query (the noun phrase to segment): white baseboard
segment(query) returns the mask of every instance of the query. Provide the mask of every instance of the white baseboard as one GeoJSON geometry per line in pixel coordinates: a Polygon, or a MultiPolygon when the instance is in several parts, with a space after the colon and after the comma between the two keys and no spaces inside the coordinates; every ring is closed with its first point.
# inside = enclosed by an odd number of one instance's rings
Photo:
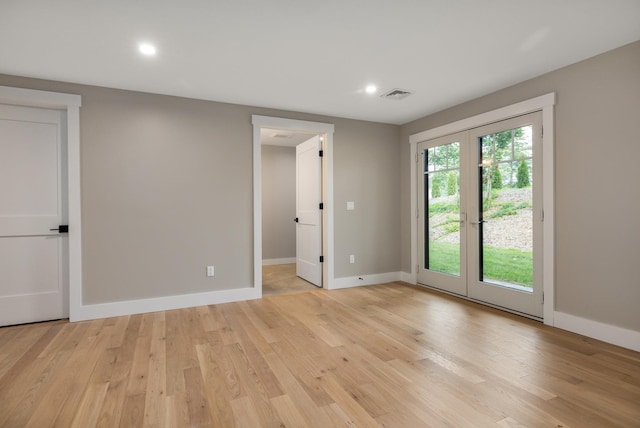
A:
{"type": "Polygon", "coordinates": [[[262,261],[262,265],[265,266],[270,265],[289,264],[296,263],[296,259],[297,258],[294,257],[290,258],[269,259],[263,259],[262,261]]]}
{"type": "Polygon", "coordinates": [[[554,312],[554,326],[566,330],[599,340],[629,349],[640,352],[640,332],[575,316],[561,312],[554,312]]]}
{"type": "Polygon", "coordinates": [[[71,322],[152,312],[215,304],[257,299],[261,298],[261,290],[252,287],[248,288],[215,291],[199,293],[143,299],[96,304],[86,305],[82,305],[76,310],[71,312],[70,319],[71,322]]]}
{"type": "Polygon", "coordinates": [[[339,289],[385,283],[401,280],[401,272],[388,272],[390,273],[375,274],[350,277],[336,278],[332,281],[330,289],[339,289]]]}
{"type": "Polygon", "coordinates": [[[400,272],[400,280],[414,285],[417,285],[417,279],[415,274],[402,271],[404,272],[400,272]]]}

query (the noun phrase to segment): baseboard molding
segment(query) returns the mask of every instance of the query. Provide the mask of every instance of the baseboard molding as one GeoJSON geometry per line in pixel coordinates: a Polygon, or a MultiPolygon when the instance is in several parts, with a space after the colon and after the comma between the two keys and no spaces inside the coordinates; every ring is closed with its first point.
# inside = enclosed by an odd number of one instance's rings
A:
{"type": "Polygon", "coordinates": [[[556,311],[554,314],[554,326],[558,328],[566,330],[599,340],[629,349],[640,352],[640,332],[575,316],[565,313],[556,311]]]}
{"type": "Polygon", "coordinates": [[[412,273],[406,272],[402,271],[404,272],[400,272],[400,280],[404,282],[406,282],[410,284],[417,285],[417,282],[416,275],[412,273]]]}
{"type": "Polygon", "coordinates": [[[246,288],[198,293],[124,301],[86,305],[81,305],[76,311],[71,311],[70,320],[71,322],[128,315],[192,307],[257,299],[261,298],[261,290],[253,288],[246,288]]]}
{"type": "Polygon", "coordinates": [[[339,289],[371,285],[392,282],[401,280],[401,272],[390,272],[388,273],[366,275],[351,277],[336,278],[332,281],[330,289],[339,289]]]}
{"type": "Polygon", "coordinates": [[[263,259],[262,261],[262,265],[265,266],[270,265],[289,264],[296,263],[296,259],[297,258],[293,257],[292,258],[288,258],[268,259],[263,259]]]}

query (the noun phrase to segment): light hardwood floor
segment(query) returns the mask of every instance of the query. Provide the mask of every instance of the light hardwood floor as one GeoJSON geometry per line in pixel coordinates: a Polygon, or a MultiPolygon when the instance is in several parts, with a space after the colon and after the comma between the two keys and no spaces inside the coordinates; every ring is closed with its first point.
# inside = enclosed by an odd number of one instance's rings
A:
{"type": "Polygon", "coordinates": [[[263,281],[262,288],[263,296],[286,293],[314,290],[320,288],[296,276],[296,263],[290,264],[271,265],[263,266],[263,272],[262,277],[263,281]]]}
{"type": "Polygon", "coordinates": [[[321,290],[273,296],[258,300],[74,323],[56,322],[0,328],[0,427],[135,427],[139,426],[246,427],[331,427],[335,426],[388,427],[640,427],[640,354],[437,293],[399,283],[332,291],[321,290]]]}

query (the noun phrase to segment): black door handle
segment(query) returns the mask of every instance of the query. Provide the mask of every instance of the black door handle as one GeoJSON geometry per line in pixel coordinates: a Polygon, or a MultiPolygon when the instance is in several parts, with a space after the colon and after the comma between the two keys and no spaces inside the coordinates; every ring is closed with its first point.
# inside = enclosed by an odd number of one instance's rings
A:
{"type": "Polygon", "coordinates": [[[298,223],[299,222],[299,218],[296,217],[294,220],[294,222],[298,223]]]}
{"type": "Polygon", "coordinates": [[[60,233],[68,233],[68,225],[59,225],[59,227],[58,228],[50,229],[50,231],[57,231],[60,233]]]}

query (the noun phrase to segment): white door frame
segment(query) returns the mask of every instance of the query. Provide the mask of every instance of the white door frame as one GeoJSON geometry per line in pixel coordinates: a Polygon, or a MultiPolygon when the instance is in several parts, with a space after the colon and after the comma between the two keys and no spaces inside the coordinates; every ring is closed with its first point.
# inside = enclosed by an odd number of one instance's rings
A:
{"type": "Polygon", "coordinates": [[[80,153],[79,112],[82,98],[78,95],[0,86],[0,103],[4,104],[31,107],[39,107],[66,111],[67,164],[68,182],[68,222],[70,231],[68,235],[69,261],[69,315],[70,321],[75,321],[76,316],[82,305],[82,254],[81,221],[80,153]]]}
{"type": "Polygon", "coordinates": [[[333,232],[333,141],[334,125],[325,123],[305,121],[283,118],[256,115],[252,115],[253,133],[253,203],[254,211],[253,215],[254,231],[254,287],[262,294],[262,189],[261,128],[288,130],[317,134],[324,134],[322,172],[322,185],[324,208],[322,213],[323,253],[324,258],[322,280],[322,287],[326,289],[332,289],[334,281],[334,265],[332,256],[334,247],[333,232]]]}
{"type": "Polygon", "coordinates": [[[542,160],[543,164],[542,181],[543,197],[542,204],[544,212],[543,233],[543,273],[542,277],[544,298],[543,305],[543,322],[548,325],[554,325],[555,294],[555,210],[554,206],[555,196],[554,184],[555,180],[554,151],[554,115],[555,93],[549,93],[544,95],[431,129],[411,135],[409,139],[410,146],[411,184],[411,211],[412,215],[411,228],[411,272],[409,276],[410,282],[417,284],[418,260],[418,220],[416,215],[418,207],[417,182],[417,145],[421,142],[454,133],[474,128],[513,117],[537,111],[542,111],[542,122],[544,130],[542,140],[542,160]]]}

